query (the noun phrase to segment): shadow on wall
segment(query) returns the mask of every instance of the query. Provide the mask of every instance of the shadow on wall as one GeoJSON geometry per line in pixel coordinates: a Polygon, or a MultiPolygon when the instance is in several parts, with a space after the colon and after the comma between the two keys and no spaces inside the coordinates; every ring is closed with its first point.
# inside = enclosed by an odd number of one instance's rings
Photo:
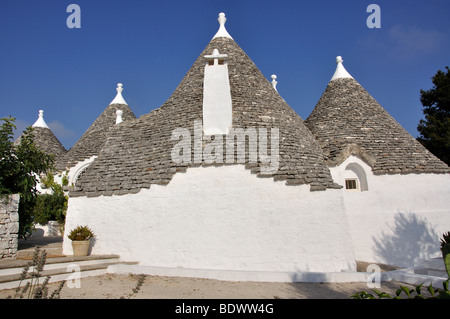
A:
{"type": "Polygon", "coordinates": [[[440,254],[439,235],[433,230],[432,225],[423,218],[414,213],[399,213],[395,216],[394,225],[388,233],[383,232],[379,238],[372,237],[375,244],[374,251],[386,264],[404,267],[410,267],[420,265],[426,259],[432,258],[440,254]]]}

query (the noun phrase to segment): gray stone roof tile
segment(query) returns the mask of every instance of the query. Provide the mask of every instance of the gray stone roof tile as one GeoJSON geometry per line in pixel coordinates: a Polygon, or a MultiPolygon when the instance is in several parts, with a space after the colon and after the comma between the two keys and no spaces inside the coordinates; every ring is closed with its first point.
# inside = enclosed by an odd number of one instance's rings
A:
{"type": "Polygon", "coordinates": [[[68,151],[66,155],[57,162],[57,168],[63,170],[68,167],[72,167],[78,162],[91,157],[91,156],[99,154],[108,136],[108,132],[111,127],[115,126],[116,120],[116,110],[123,110],[123,120],[126,121],[135,119],[136,117],[128,105],[122,104],[111,104],[104,110],[69,151],[68,151]]]}
{"type": "MultiPolygon", "coordinates": [[[[37,147],[41,150],[50,155],[54,155],[55,163],[56,163],[64,157],[67,151],[54,134],[49,128],[45,127],[33,127],[33,136],[34,136],[33,140],[37,147]]],[[[22,136],[21,136],[14,142],[16,145],[19,143],[22,136]]]]}
{"type": "Polygon", "coordinates": [[[305,120],[305,124],[315,136],[323,150],[326,162],[330,166],[337,166],[351,154],[355,155],[366,161],[372,168],[374,174],[419,173],[450,173],[449,167],[433,155],[414,138],[397,122],[387,112],[354,78],[343,78],[330,81],[310,116],[305,120]]]}
{"type": "MultiPolygon", "coordinates": [[[[108,137],[97,159],[90,165],[79,179],[75,189],[70,192],[70,196],[93,196],[134,193],[143,188],[149,188],[152,184],[167,185],[176,173],[200,164],[175,164],[171,158],[171,150],[177,142],[171,140],[172,131],[177,128],[187,128],[190,132],[193,140],[194,122],[202,119],[204,56],[212,53],[213,49],[218,49],[220,53],[228,55],[228,69],[232,101],[233,127],[245,129],[250,128],[279,128],[279,151],[280,157],[279,170],[271,177],[276,180],[286,181],[286,185],[296,185],[309,184],[312,190],[322,190],[341,187],[333,182],[329,169],[325,164],[320,146],[306,127],[301,118],[280,96],[240,47],[231,38],[219,37],[212,40],[198,58],[170,97],[162,106],[139,118],[113,127],[108,132],[108,137]]],[[[247,161],[246,168],[259,176],[264,177],[260,172],[260,165],[247,161]]],[[[192,146],[192,159],[195,153],[192,146]]]]}

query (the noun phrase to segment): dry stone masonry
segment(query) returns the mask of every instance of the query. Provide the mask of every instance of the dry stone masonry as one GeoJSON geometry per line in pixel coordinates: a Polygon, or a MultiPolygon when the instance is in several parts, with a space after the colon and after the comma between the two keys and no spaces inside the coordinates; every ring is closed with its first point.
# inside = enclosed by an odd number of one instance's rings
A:
{"type": "Polygon", "coordinates": [[[10,196],[2,196],[0,199],[0,259],[7,258],[15,258],[17,253],[18,245],[19,219],[18,208],[20,195],[16,194],[10,196]]]}
{"type": "Polygon", "coordinates": [[[64,147],[49,128],[38,127],[34,127],[33,130],[34,139],[34,143],[43,151],[48,154],[53,154],[55,157],[55,162],[57,162],[63,158],[66,155],[67,151],[64,147]]]}
{"type": "Polygon", "coordinates": [[[375,175],[391,174],[428,173],[450,173],[449,167],[433,155],[396,122],[357,81],[352,78],[338,78],[330,81],[325,91],[312,112],[305,122],[321,146],[328,166],[337,166],[345,160],[351,154],[358,156],[370,165],[375,175]]]}
{"type": "Polygon", "coordinates": [[[100,152],[108,136],[110,128],[114,126],[117,118],[116,111],[122,111],[122,117],[123,121],[135,119],[136,117],[128,105],[115,103],[109,105],[100,115],[86,131],[73,147],[72,147],[62,159],[57,162],[57,167],[59,170],[63,170],[67,167],[73,167],[78,162],[91,157],[91,156],[96,155],[100,152]]]}
{"type": "MultiPolygon", "coordinates": [[[[159,108],[137,119],[122,123],[111,128],[108,133],[108,137],[98,157],[86,170],[80,178],[76,188],[70,192],[70,196],[93,196],[134,193],[153,184],[167,185],[176,172],[185,171],[190,165],[175,164],[171,158],[171,150],[176,143],[171,140],[172,131],[177,128],[186,128],[190,130],[193,140],[194,122],[202,119],[203,81],[205,64],[204,56],[212,53],[214,49],[228,56],[228,68],[232,101],[232,128],[265,128],[269,131],[274,127],[279,128],[279,170],[270,177],[277,181],[285,181],[287,185],[309,184],[312,190],[323,190],[342,187],[333,182],[330,172],[324,161],[321,149],[299,115],[287,104],[244,52],[233,40],[227,37],[218,37],[213,39],[200,55],[169,99],[159,108]]],[[[259,163],[247,163],[246,167],[261,177],[259,163]]],[[[246,157],[249,158],[248,147],[246,157]]]]}
{"type": "MultiPolygon", "coordinates": [[[[44,119],[44,111],[40,109],[38,120],[32,125],[33,131],[33,141],[38,148],[42,151],[49,155],[54,155],[55,163],[58,162],[66,155],[67,151],[47,125],[44,119]]],[[[20,136],[15,142],[16,146],[20,143],[22,136],[20,136]]]]}

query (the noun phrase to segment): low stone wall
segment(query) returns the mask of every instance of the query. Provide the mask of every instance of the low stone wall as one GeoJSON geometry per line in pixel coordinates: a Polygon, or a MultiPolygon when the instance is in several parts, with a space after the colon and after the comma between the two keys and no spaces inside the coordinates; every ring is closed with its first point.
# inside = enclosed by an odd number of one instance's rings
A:
{"type": "Polygon", "coordinates": [[[4,198],[0,198],[0,259],[7,258],[15,258],[17,253],[18,247],[19,218],[18,209],[20,196],[19,194],[15,194],[4,198]]]}

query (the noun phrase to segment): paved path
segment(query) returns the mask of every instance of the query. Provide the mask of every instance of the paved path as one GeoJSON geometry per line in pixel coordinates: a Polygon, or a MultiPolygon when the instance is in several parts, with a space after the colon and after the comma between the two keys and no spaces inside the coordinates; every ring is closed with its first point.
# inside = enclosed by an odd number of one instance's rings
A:
{"type": "Polygon", "coordinates": [[[37,247],[35,246],[46,247],[62,247],[63,237],[33,237],[26,239],[19,239],[18,248],[18,250],[22,250],[37,247]]]}

